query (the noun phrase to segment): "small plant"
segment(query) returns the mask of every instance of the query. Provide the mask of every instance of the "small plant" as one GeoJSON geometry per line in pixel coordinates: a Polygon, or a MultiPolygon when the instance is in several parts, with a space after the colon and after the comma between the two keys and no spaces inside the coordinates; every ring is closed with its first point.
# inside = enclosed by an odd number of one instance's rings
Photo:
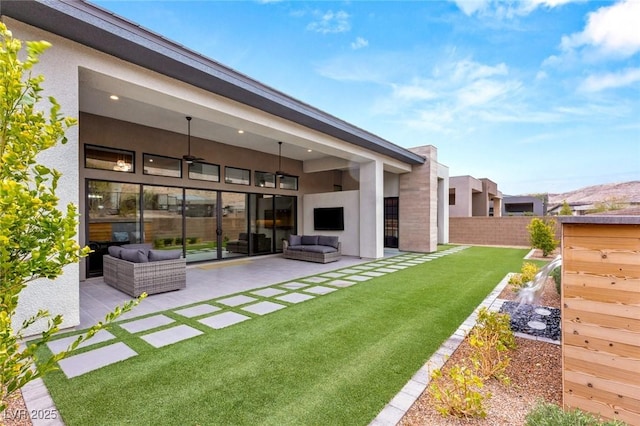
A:
{"type": "Polygon", "coordinates": [[[561,294],[561,267],[559,266],[552,271],[550,275],[554,280],[556,289],[558,294],[561,294]]]}
{"type": "Polygon", "coordinates": [[[153,242],[154,248],[156,248],[156,249],[164,247],[164,239],[155,239],[153,242]]]}
{"type": "Polygon", "coordinates": [[[477,375],[474,370],[466,366],[454,365],[448,371],[447,377],[445,377],[440,369],[434,370],[431,375],[433,380],[430,385],[428,391],[436,402],[436,409],[442,416],[451,416],[469,418],[486,418],[486,412],[484,403],[491,395],[490,393],[484,394],[481,391],[484,385],[482,378],[477,375]]]}
{"type": "Polygon", "coordinates": [[[546,257],[555,250],[559,243],[555,238],[556,221],[552,219],[545,221],[539,218],[535,218],[526,226],[530,236],[531,247],[542,250],[544,258],[546,257]]]}
{"type": "Polygon", "coordinates": [[[625,423],[617,420],[607,421],[601,420],[588,413],[578,410],[564,411],[557,405],[550,403],[538,402],[532,411],[527,414],[525,421],[525,426],[625,426],[625,423]]]}
{"type": "Polygon", "coordinates": [[[517,291],[524,287],[528,282],[532,281],[539,270],[538,266],[536,264],[529,262],[524,262],[522,266],[520,274],[515,274],[511,276],[508,283],[512,286],[515,291],[517,291]]]}
{"type": "Polygon", "coordinates": [[[563,204],[559,213],[559,215],[568,216],[574,215],[573,214],[573,212],[570,206],[566,200],[565,201],[564,199],[563,204]]]}
{"type": "Polygon", "coordinates": [[[515,338],[510,326],[510,316],[504,313],[492,312],[485,308],[481,308],[478,314],[477,324],[473,329],[469,335],[469,344],[476,349],[472,355],[471,360],[480,376],[486,379],[492,377],[497,379],[506,384],[510,382],[505,373],[511,359],[505,354],[510,350],[516,347],[515,338]]]}
{"type": "Polygon", "coordinates": [[[165,238],[163,239],[164,243],[164,246],[169,246],[173,245],[174,239],[175,238],[165,238]]]}

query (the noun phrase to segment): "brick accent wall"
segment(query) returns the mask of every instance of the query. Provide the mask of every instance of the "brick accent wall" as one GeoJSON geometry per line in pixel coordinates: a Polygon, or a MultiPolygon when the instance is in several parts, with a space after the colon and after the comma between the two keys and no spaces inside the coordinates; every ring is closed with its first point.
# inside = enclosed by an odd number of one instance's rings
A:
{"type": "MultiPolygon", "coordinates": [[[[458,244],[493,245],[500,246],[515,246],[530,247],[529,234],[526,228],[533,218],[532,216],[514,216],[510,217],[450,217],[449,222],[449,243],[458,244]]],[[[561,231],[561,227],[558,223],[556,226],[556,238],[560,241],[561,231]]]]}

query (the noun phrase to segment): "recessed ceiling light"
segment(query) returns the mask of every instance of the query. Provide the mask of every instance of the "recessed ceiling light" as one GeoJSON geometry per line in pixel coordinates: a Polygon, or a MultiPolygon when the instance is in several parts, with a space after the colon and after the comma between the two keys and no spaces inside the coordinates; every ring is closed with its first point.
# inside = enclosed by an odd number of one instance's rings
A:
{"type": "Polygon", "coordinates": [[[313,150],[312,149],[308,149],[307,152],[313,152],[313,150]]]}
{"type": "Polygon", "coordinates": [[[119,97],[116,95],[111,95],[110,98],[112,100],[119,100],[119,97]]]}
{"type": "Polygon", "coordinates": [[[244,130],[238,130],[239,135],[240,134],[243,134],[244,132],[244,130]]]}

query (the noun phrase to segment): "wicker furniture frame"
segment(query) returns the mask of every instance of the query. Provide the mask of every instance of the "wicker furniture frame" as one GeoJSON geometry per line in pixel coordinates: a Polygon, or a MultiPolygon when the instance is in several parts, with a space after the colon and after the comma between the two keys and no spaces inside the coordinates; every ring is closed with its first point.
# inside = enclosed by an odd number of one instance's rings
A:
{"type": "Polygon", "coordinates": [[[287,240],[283,240],[283,256],[286,258],[298,260],[308,261],[320,263],[327,263],[337,261],[341,258],[341,242],[338,242],[338,247],[336,252],[325,253],[308,251],[297,250],[293,250],[289,249],[289,244],[287,240]]]}
{"type": "Polygon", "coordinates": [[[137,297],[144,292],[148,294],[152,294],[181,289],[186,287],[186,259],[182,258],[178,259],[148,262],[149,263],[135,263],[113,257],[108,255],[104,255],[103,260],[104,270],[103,274],[105,283],[133,297],[137,297]]]}

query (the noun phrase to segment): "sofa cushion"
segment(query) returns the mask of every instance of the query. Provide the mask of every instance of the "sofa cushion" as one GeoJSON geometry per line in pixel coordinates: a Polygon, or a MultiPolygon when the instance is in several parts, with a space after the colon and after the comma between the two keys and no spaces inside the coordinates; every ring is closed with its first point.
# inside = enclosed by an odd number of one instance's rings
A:
{"type": "Polygon", "coordinates": [[[336,236],[319,236],[318,239],[318,245],[329,246],[334,248],[337,249],[338,247],[339,238],[336,236]]]}
{"type": "Polygon", "coordinates": [[[113,232],[113,240],[117,242],[122,242],[129,241],[129,233],[125,231],[121,231],[123,232],[113,232]]]}
{"type": "Polygon", "coordinates": [[[121,248],[120,254],[120,258],[127,261],[137,263],[145,263],[149,262],[148,256],[143,250],[134,248],[121,248]]]}
{"type": "Polygon", "coordinates": [[[238,239],[241,240],[248,241],[248,234],[246,233],[240,233],[238,239]]]}
{"type": "Polygon", "coordinates": [[[305,235],[304,234],[301,238],[301,241],[302,245],[317,245],[318,243],[318,236],[316,235],[311,236],[305,235]]]}
{"type": "Polygon", "coordinates": [[[108,254],[113,257],[116,258],[120,259],[121,257],[121,255],[122,247],[118,246],[112,246],[108,247],[108,254]]]}
{"type": "Polygon", "coordinates": [[[133,249],[142,250],[148,257],[149,251],[152,247],[152,244],[142,243],[138,243],[136,244],[129,244],[121,245],[120,247],[124,249],[133,249]]]}
{"type": "Polygon", "coordinates": [[[300,244],[301,245],[289,246],[288,246],[287,250],[300,251],[304,251],[304,247],[308,247],[300,244]]]}
{"type": "Polygon", "coordinates": [[[302,244],[302,237],[298,235],[290,235],[288,241],[290,247],[293,246],[298,246],[302,244]]]}
{"type": "Polygon", "coordinates": [[[301,249],[306,252],[320,253],[324,254],[329,253],[333,253],[337,251],[337,249],[333,247],[324,245],[303,245],[305,246],[301,246],[301,249]]]}
{"type": "Polygon", "coordinates": [[[149,252],[149,261],[153,262],[158,261],[178,259],[181,257],[182,251],[180,250],[155,250],[151,249],[149,252]]]}

